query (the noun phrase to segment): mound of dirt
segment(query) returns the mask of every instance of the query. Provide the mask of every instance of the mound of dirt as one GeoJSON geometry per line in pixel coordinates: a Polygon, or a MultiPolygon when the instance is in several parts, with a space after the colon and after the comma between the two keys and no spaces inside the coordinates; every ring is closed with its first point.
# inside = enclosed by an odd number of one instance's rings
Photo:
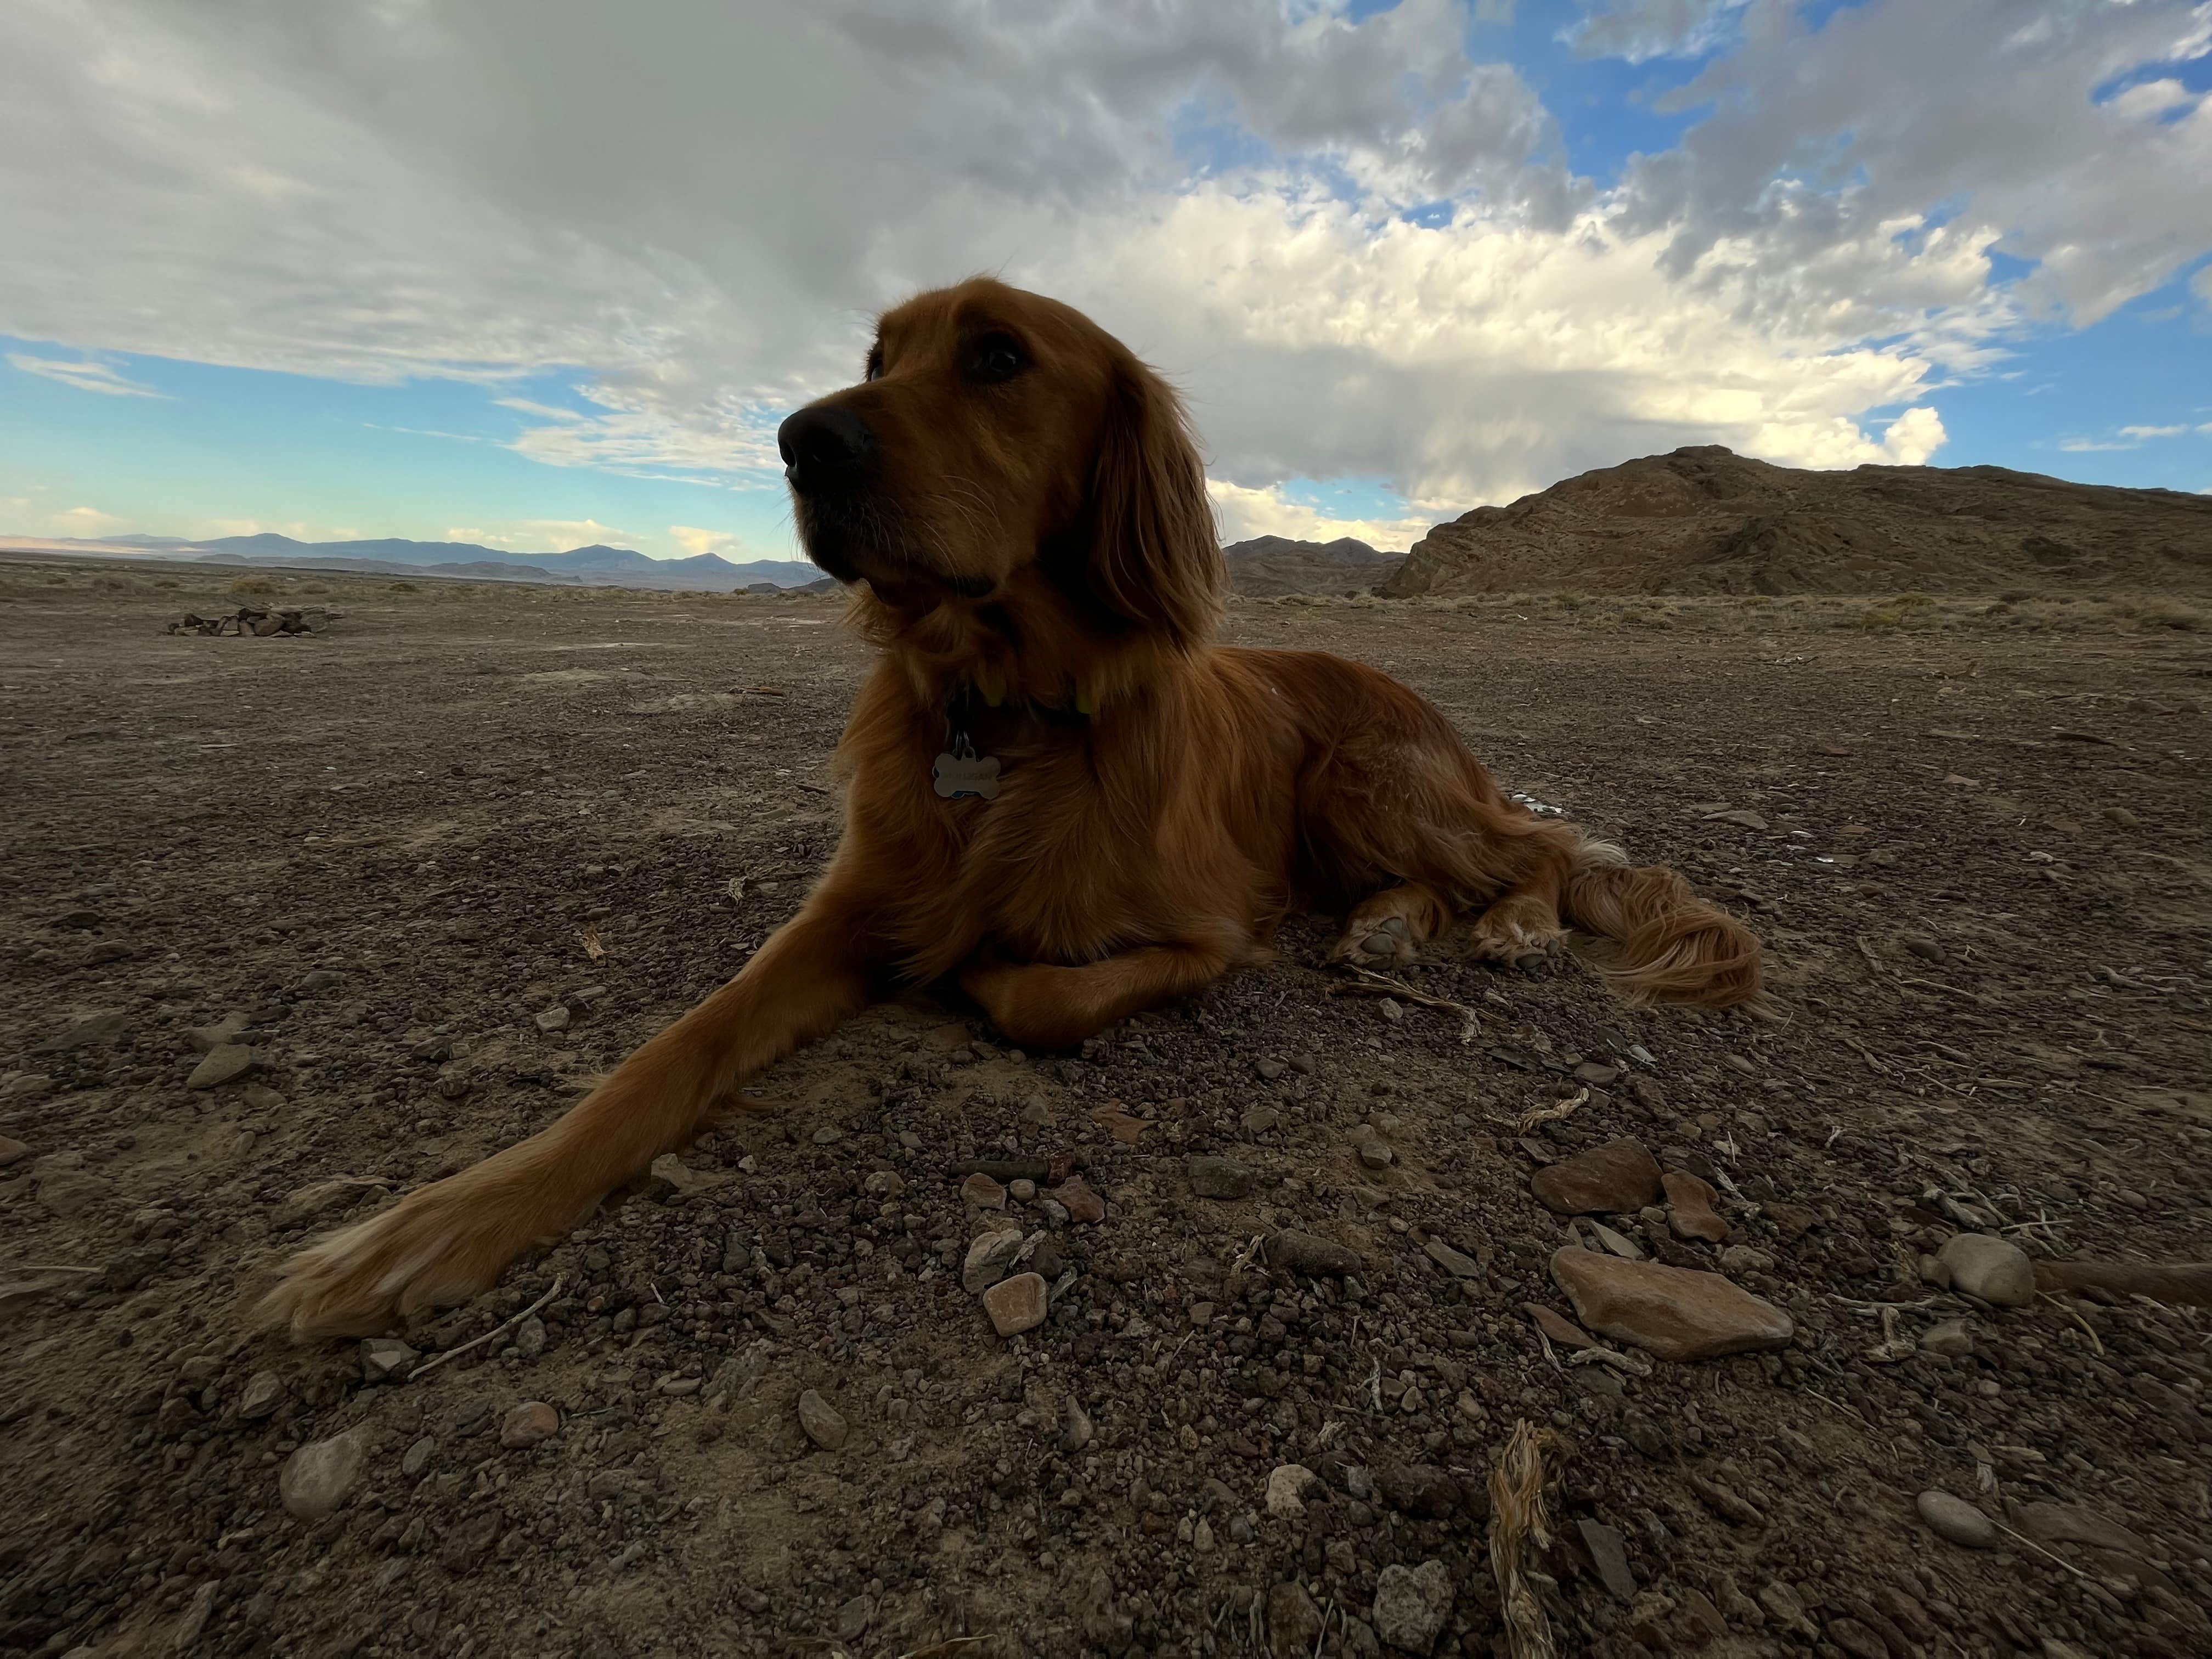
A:
{"type": "Polygon", "coordinates": [[[1382,552],[1356,538],[1344,538],[1325,544],[1265,535],[1232,544],[1224,550],[1235,592],[1249,597],[1273,597],[1289,593],[1352,593],[1370,591],[1389,576],[1404,556],[1382,552]]]}
{"type": "Polygon", "coordinates": [[[1990,592],[2025,586],[2045,591],[2212,592],[2212,498],[2173,491],[2091,486],[1990,466],[1947,468],[1876,465],[1833,471],[1780,467],[1704,445],[1584,473],[1503,507],[1482,507],[1429,532],[1382,590],[1389,597],[1570,587],[1591,591],[1782,594],[1786,592],[1990,592]]]}

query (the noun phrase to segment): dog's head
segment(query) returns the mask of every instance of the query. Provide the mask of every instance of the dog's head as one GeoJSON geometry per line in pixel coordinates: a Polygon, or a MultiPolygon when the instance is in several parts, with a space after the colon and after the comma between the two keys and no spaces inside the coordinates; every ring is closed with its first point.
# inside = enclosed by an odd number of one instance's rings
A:
{"type": "Polygon", "coordinates": [[[862,381],[793,414],[778,434],[801,539],[812,561],[842,581],[866,580],[879,600],[902,611],[925,611],[951,600],[986,600],[1035,571],[1100,617],[1194,642],[1211,633],[1224,577],[1200,461],[1175,393],[1123,345],[1073,308],[984,277],[916,296],[881,317],[862,381]]]}

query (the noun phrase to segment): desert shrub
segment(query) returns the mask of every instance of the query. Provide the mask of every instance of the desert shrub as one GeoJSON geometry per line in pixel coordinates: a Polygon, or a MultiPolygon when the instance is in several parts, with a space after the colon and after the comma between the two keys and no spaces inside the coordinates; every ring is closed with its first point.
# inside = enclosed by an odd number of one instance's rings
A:
{"type": "Polygon", "coordinates": [[[305,583],[301,591],[311,593],[324,593],[330,592],[329,584],[319,581],[305,583]]]}
{"type": "Polygon", "coordinates": [[[157,588],[167,590],[174,590],[179,588],[181,585],[179,580],[173,578],[163,578],[158,580],[155,585],[157,588]]]}
{"type": "Polygon", "coordinates": [[[419,591],[415,584],[402,580],[388,583],[386,587],[386,592],[398,593],[412,593],[419,591]]]}
{"type": "Polygon", "coordinates": [[[275,594],[278,590],[278,584],[270,577],[259,575],[247,575],[234,579],[227,586],[226,591],[234,595],[248,596],[264,596],[275,594]]]}
{"type": "Polygon", "coordinates": [[[121,575],[103,573],[94,577],[90,585],[96,590],[106,592],[132,592],[136,585],[129,579],[121,575]]]}

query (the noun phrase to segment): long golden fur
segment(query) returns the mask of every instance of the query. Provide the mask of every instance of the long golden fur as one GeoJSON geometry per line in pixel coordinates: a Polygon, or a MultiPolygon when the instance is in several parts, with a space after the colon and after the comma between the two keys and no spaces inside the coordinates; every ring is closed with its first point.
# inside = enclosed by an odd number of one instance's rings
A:
{"type": "Polygon", "coordinates": [[[866,380],[795,415],[783,433],[801,535],[816,562],[854,586],[855,623],[881,649],[842,738],[845,828],[837,852],[798,914],[722,988],[641,1048],[586,1099],[545,1130],[294,1257],[264,1307],[299,1334],[358,1334],[485,1289],[516,1256],[572,1229],[605,1194],[696,1134],[743,1078],[822,1035],[895,983],[954,978],[1011,1042],[1037,1049],[1064,1046],[1255,958],[1292,905],[1333,904],[1349,913],[1336,954],[1362,963],[1401,961],[1463,917],[1475,956],[1528,964],[1555,953],[1569,922],[1618,942],[1611,981],[1627,999],[1735,1006],[1759,994],[1758,941],[1664,868],[1630,868],[1615,849],[1512,803],[1431,705],[1377,671],[1322,653],[1228,648],[1213,641],[1225,581],[1200,460],[1176,398],[1163,381],[1087,318],[1059,303],[981,278],[915,298],[883,316],[866,380]],[[931,770],[957,726],[1003,769],[996,799],[941,799],[931,770]]]}

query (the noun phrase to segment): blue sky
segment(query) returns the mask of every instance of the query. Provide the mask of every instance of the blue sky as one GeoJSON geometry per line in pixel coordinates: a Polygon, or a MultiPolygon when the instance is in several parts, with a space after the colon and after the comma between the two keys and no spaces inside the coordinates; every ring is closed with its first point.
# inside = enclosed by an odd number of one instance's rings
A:
{"type": "Polygon", "coordinates": [[[0,532],[31,535],[285,533],[464,539],[532,551],[604,539],[657,554],[793,555],[771,436],[782,412],[853,374],[872,311],[915,287],[988,268],[1089,308],[1179,382],[1206,437],[1224,534],[1358,535],[1402,548],[1430,522],[1644,453],[1710,441],[1795,465],[1990,463],[2093,482],[2212,490],[2212,8],[2190,3],[1729,0],[1163,3],[1149,18],[1107,0],[1042,15],[1007,0],[774,9],[669,3],[622,19],[543,13],[519,0],[276,9],[27,0],[0,16],[0,235],[22,254],[0,264],[0,532]]]}

